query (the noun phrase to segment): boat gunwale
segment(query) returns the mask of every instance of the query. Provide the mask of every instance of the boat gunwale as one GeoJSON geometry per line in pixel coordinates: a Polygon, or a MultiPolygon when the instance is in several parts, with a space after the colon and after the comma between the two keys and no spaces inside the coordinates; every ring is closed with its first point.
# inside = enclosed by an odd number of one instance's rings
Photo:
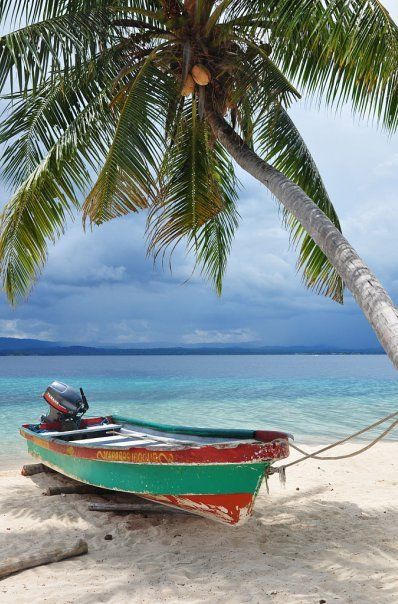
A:
{"type": "Polygon", "coordinates": [[[268,462],[272,463],[285,458],[289,455],[289,444],[287,439],[279,439],[269,442],[254,441],[250,443],[242,441],[234,441],[232,445],[228,443],[213,444],[205,443],[198,443],[198,445],[151,449],[147,446],[132,446],[124,448],[107,445],[76,443],[33,431],[27,425],[23,425],[19,431],[26,440],[30,440],[43,447],[57,450],[61,454],[107,462],[128,463],[143,463],[186,465],[219,465],[235,463],[248,464],[268,462]]]}
{"type": "MultiPolygon", "coordinates": [[[[230,442],[241,442],[253,440],[260,443],[265,443],[280,439],[289,441],[295,438],[289,433],[277,430],[251,429],[217,428],[196,427],[166,424],[147,421],[116,414],[84,418],[82,422],[87,422],[89,426],[101,421],[115,422],[121,424],[129,424],[133,426],[146,427],[156,431],[177,434],[184,434],[194,436],[228,438],[236,437],[236,441],[230,442]],[[264,440],[266,434],[274,436],[268,440],[264,440]]],[[[28,429],[33,424],[23,424],[22,427],[28,429]]],[[[104,424],[104,429],[106,428],[106,424],[104,424]]]]}
{"type": "Polygon", "coordinates": [[[288,439],[293,439],[292,435],[286,432],[270,430],[262,430],[223,428],[209,428],[203,427],[181,426],[169,424],[165,424],[132,418],[117,414],[112,414],[109,418],[116,422],[146,427],[156,430],[178,434],[182,434],[202,436],[217,436],[221,438],[230,438],[235,437],[239,440],[256,440],[259,442],[265,442],[255,436],[256,434],[263,433],[278,434],[279,438],[288,439]]]}

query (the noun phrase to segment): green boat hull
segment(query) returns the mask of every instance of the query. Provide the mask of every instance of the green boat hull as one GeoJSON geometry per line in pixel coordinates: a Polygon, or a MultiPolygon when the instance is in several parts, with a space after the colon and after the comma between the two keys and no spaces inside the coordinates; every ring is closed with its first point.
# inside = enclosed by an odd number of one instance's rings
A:
{"type": "Polygon", "coordinates": [[[137,464],[85,459],[61,454],[28,441],[28,449],[31,454],[66,475],[83,482],[107,489],[129,492],[146,495],[162,495],[244,493],[253,493],[257,491],[263,477],[266,468],[269,464],[263,462],[246,464],[206,464],[202,465],[182,464],[137,464]]]}
{"type": "Polygon", "coordinates": [[[183,464],[139,464],[85,459],[62,454],[28,441],[28,452],[46,465],[69,477],[84,483],[107,489],[132,493],[162,504],[178,508],[225,523],[236,525],[243,522],[250,516],[254,501],[263,479],[268,463],[224,464],[205,464],[201,465],[183,464]]]}

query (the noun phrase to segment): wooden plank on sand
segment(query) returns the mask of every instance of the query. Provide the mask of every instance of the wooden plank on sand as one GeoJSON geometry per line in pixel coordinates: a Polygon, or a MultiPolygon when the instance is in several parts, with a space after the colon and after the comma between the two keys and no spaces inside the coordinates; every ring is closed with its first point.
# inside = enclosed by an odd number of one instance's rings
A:
{"type": "Polygon", "coordinates": [[[81,484],[75,485],[56,486],[48,487],[43,493],[44,495],[49,496],[68,494],[103,494],[107,493],[107,491],[94,486],[81,484]]]}
{"type": "Polygon", "coordinates": [[[92,503],[88,505],[88,510],[102,512],[121,512],[144,513],[163,513],[188,514],[188,512],[169,507],[156,504],[148,504],[144,503],[142,504],[120,503],[92,503]]]}
{"type": "Polygon", "coordinates": [[[38,566],[60,561],[69,558],[85,554],[88,552],[88,546],[86,541],[81,539],[72,547],[61,547],[46,549],[45,551],[34,554],[27,554],[20,557],[16,557],[8,558],[1,562],[0,563],[0,579],[20,571],[38,566]]]}
{"type": "Polygon", "coordinates": [[[27,464],[23,466],[21,470],[21,474],[24,476],[31,476],[36,474],[45,472],[46,473],[55,473],[55,471],[47,466],[41,463],[36,463],[38,464],[27,464]]]}

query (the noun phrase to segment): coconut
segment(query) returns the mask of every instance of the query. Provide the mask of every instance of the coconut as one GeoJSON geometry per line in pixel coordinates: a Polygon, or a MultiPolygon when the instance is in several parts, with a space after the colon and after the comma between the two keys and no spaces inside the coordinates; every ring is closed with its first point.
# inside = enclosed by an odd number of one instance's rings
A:
{"type": "Polygon", "coordinates": [[[205,86],[210,82],[211,78],[211,74],[210,72],[204,65],[200,64],[197,64],[193,66],[191,73],[194,80],[197,84],[201,86],[205,86]]]}
{"type": "Polygon", "coordinates": [[[191,74],[188,74],[185,80],[181,93],[182,96],[188,96],[194,92],[195,84],[195,82],[191,74]]]}

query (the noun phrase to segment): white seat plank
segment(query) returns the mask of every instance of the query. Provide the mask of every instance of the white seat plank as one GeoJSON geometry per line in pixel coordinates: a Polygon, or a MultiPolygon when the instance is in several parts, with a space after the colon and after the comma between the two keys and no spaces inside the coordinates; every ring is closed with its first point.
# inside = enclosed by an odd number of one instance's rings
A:
{"type": "Polygon", "coordinates": [[[124,435],[112,435],[103,437],[105,436],[84,439],[74,440],[73,443],[76,444],[93,443],[97,442],[106,443],[109,441],[113,442],[118,441],[123,441],[130,440],[129,438],[124,435]]]}
{"type": "Polygon", "coordinates": [[[40,434],[48,436],[66,436],[71,435],[84,434],[88,432],[93,432],[104,431],[112,429],[120,429],[122,424],[105,424],[101,425],[90,426],[78,430],[68,431],[41,432],[40,434]]]}
{"type": "Polygon", "coordinates": [[[144,440],[121,434],[122,435],[110,436],[99,436],[96,438],[84,438],[80,440],[74,440],[72,444],[84,445],[88,443],[91,444],[102,445],[106,446],[107,445],[119,447],[146,447],[149,445],[155,445],[160,444],[153,440],[144,440]]]}
{"type": "Polygon", "coordinates": [[[123,434],[130,435],[133,437],[147,437],[152,439],[157,442],[161,442],[167,444],[178,444],[191,445],[196,443],[191,440],[181,440],[176,438],[170,437],[160,436],[156,436],[153,434],[137,431],[122,427],[120,431],[123,434]]]}
{"type": "Polygon", "coordinates": [[[253,439],[241,440],[237,440],[233,438],[215,438],[195,436],[189,438],[190,435],[187,435],[187,439],[182,439],[178,436],[173,436],[173,433],[168,433],[171,435],[167,436],[160,434],[155,434],[155,431],[151,430],[147,432],[143,431],[135,430],[128,428],[124,425],[119,432],[127,435],[128,434],[138,437],[147,437],[162,443],[176,445],[199,447],[205,444],[213,445],[220,444],[225,444],[236,445],[244,443],[247,444],[251,444],[257,442],[253,439]]]}

